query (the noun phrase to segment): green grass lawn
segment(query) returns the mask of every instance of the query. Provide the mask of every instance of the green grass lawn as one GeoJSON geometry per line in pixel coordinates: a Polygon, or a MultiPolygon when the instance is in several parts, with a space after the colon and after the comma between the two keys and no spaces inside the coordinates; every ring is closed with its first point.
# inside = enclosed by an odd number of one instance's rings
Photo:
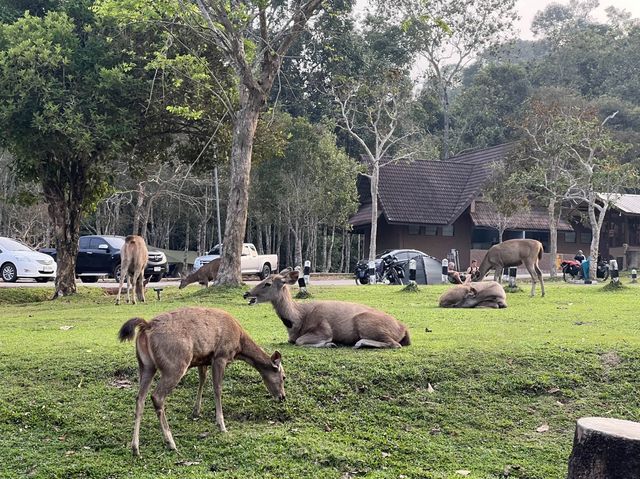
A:
{"type": "Polygon", "coordinates": [[[600,415],[640,421],[640,342],[640,286],[607,293],[602,288],[548,283],[546,297],[530,298],[526,292],[509,294],[507,310],[446,310],[435,307],[442,286],[421,287],[419,293],[405,293],[393,286],[311,287],[316,299],[340,299],[365,303],[387,311],[409,326],[413,345],[399,350],[306,349],[288,345],[285,329],[269,304],[248,307],[237,290],[166,289],[160,303],[149,293],[149,304],[114,306],[114,297],[87,287],[71,300],[46,301],[48,290],[0,289],[0,477],[79,478],[161,477],[280,478],[462,478],[564,478],[576,420],[583,416],[600,415]],[[158,313],[186,305],[216,306],[231,312],[266,351],[281,350],[287,375],[287,402],[278,403],[270,399],[257,372],[241,361],[228,367],[222,397],[228,434],[216,430],[212,389],[208,383],[201,419],[190,419],[197,383],[197,371],[191,370],[167,401],[167,414],[180,453],[166,451],[151,401],[147,400],[140,436],[141,459],[133,459],[129,448],[137,383],[137,366],[133,343],[119,343],[115,336],[125,320],[138,315],[149,319],[158,313]],[[131,388],[118,388],[116,380],[131,380],[131,388]],[[545,424],[549,431],[537,432],[545,424]]]}

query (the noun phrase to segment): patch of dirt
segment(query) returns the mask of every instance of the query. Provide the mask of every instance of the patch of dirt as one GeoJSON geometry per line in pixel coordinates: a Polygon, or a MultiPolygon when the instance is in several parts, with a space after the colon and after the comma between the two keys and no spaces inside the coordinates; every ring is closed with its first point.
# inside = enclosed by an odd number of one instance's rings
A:
{"type": "Polygon", "coordinates": [[[621,359],[616,351],[609,351],[609,352],[602,354],[600,358],[602,363],[605,368],[612,369],[620,365],[621,359]]]}

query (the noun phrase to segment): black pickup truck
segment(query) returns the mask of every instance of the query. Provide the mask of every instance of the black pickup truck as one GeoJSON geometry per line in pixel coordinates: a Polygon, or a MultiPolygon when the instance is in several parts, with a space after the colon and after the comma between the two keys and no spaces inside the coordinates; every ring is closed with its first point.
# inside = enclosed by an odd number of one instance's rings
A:
{"type": "MultiPolygon", "coordinates": [[[[102,236],[90,235],[80,237],[76,266],[76,274],[83,282],[90,283],[96,282],[100,277],[111,277],[119,281],[121,260],[120,251],[124,244],[125,238],[121,236],[102,236]]],[[[168,269],[166,255],[162,252],[149,249],[147,266],[144,273],[146,278],[150,277],[152,281],[159,281],[166,274],[168,269]]],[[[44,248],[39,251],[50,255],[56,260],[56,250],[52,248],[44,248]]]]}

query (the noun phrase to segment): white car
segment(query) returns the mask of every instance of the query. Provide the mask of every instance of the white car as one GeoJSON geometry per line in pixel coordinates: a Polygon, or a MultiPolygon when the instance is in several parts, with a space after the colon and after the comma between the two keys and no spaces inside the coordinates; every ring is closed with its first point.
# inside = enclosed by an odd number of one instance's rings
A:
{"type": "Polygon", "coordinates": [[[38,252],[23,244],[10,238],[0,237],[0,274],[4,282],[14,282],[19,278],[33,278],[39,282],[45,282],[55,278],[57,269],[57,265],[51,256],[38,252]]]}

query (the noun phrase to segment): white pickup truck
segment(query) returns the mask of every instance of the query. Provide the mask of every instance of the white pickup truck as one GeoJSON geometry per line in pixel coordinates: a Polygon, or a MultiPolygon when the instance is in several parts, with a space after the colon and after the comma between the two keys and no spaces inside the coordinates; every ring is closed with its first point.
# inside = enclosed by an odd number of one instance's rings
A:
{"type": "MultiPolygon", "coordinates": [[[[241,271],[243,275],[258,274],[263,280],[270,275],[272,271],[277,271],[278,263],[277,255],[259,255],[254,245],[250,243],[243,243],[241,259],[241,271]]],[[[216,245],[205,255],[196,258],[194,262],[193,271],[196,271],[204,265],[212,261],[220,256],[221,249],[221,245],[216,245]]]]}

